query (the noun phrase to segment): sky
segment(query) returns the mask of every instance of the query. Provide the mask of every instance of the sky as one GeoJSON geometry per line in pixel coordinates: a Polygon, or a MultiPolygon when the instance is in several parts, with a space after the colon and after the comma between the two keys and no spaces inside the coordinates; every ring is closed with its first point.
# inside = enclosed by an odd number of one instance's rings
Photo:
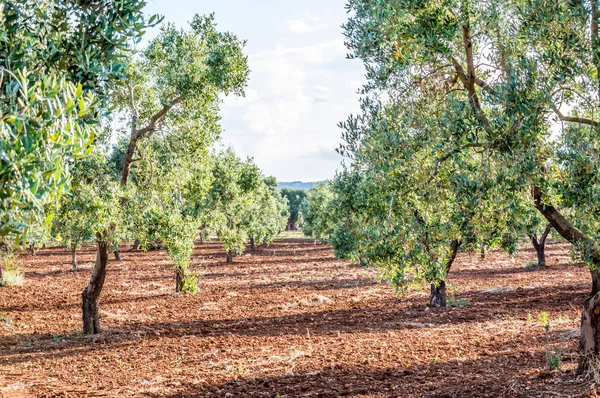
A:
{"type": "MultiPolygon", "coordinates": [[[[148,0],[146,13],[163,15],[165,20],[184,27],[194,14],[207,14],[213,12],[219,29],[232,32],[242,39],[247,40],[246,51],[251,72],[245,98],[226,97],[221,107],[223,132],[221,141],[224,146],[232,146],[239,156],[251,156],[266,175],[273,175],[280,181],[318,181],[332,178],[342,159],[335,151],[340,142],[341,132],[337,124],[359,110],[357,90],[364,84],[364,69],[360,60],[348,60],[341,25],[346,22],[345,0],[148,0]]],[[[153,37],[157,31],[149,31],[148,36],[153,37]]]]}

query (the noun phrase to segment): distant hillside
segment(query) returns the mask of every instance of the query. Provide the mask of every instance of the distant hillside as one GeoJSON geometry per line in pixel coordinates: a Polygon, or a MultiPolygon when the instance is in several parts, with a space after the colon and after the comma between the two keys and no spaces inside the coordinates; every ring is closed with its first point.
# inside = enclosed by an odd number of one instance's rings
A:
{"type": "Polygon", "coordinates": [[[306,182],[298,181],[294,181],[292,182],[278,182],[278,189],[288,188],[295,189],[305,189],[307,190],[311,188],[315,185],[325,182],[326,181],[306,182]]]}

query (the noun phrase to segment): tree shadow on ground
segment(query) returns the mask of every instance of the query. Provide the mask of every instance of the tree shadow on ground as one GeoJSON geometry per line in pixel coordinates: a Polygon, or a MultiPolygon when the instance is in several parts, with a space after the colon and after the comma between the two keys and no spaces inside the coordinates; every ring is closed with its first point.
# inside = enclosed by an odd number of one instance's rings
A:
{"type": "Polygon", "coordinates": [[[330,279],[308,280],[293,280],[287,281],[251,284],[250,285],[237,287],[236,290],[251,290],[274,289],[281,289],[290,288],[294,289],[307,288],[317,291],[344,289],[350,289],[358,287],[372,286],[379,285],[379,283],[371,278],[354,278],[352,279],[330,279]]]}
{"type": "Polygon", "coordinates": [[[333,363],[325,368],[294,371],[292,364],[285,374],[246,379],[239,377],[219,385],[183,384],[175,393],[148,393],[149,398],[232,397],[312,397],[329,398],[349,396],[422,397],[448,398],[453,397],[537,397],[564,396],[582,396],[590,387],[590,383],[584,382],[574,383],[575,376],[571,372],[550,374],[544,370],[544,352],[534,353],[516,350],[509,353],[497,354],[475,360],[466,360],[458,359],[406,367],[370,368],[368,364],[353,367],[343,364],[333,363]],[[557,391],[556,382],[561,382],[564,395],[557,391]]]}

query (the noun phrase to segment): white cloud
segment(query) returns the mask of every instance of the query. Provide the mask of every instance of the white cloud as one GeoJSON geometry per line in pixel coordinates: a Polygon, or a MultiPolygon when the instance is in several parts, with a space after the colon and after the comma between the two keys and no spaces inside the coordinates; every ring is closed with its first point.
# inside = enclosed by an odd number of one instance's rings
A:
{"type": "Polygon", "coordinates": [[[287,26],[289,32],[297,34],[313,33],[324,29],[328,27],[328,25],[322,22],[317,18],[312,15],[308,12],[305,12],[305,17],[298,19],[289,20],[287,26]]]}
{"type": "Polygon", "coordinates": [[[302,46],[287,47],[280,41],[271,49],[249,54],[250,79],[245,98],[227,97],[222,108],[223,140],[225,145],[232,144],[240,155],[253,157],[266,174],[275,176],[281,180],[320,180],[332,177],[342,158],[335,152],[340,140],[340,129],[336,126],[358,107],[357,87],[347,82],[357,82],[362,74],[361,62],[345,60],[346,50],[341,37],[331,39],[302,46]]]}

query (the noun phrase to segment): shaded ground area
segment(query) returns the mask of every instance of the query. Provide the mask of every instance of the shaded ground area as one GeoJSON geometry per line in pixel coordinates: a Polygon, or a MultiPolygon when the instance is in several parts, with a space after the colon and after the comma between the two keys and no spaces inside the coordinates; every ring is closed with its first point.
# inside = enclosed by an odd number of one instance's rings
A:
{"type": "Polygon", "coordinates": [[[595,396],[594,387],[574,375],[580,309],[589,286],[587,269],[570,261],[567,244],[550,243],[547,252],[548,269],[525,269],[526,262],[535,260],[535,252],[526,249],[513,259],[494,251],[485,258],[461,254],[451,275],[452,308],[432,312],[425,306],[428,296],[425,289],[412,289],[398,297],[390,286],[375,282],[376,273],[335,259],[328,246],[300,238],[279,240],[269,247],[235,258],[235,264],[226,264],[223,250],[216,241],[198,245],[193,261],[201,275],[198,295],[174,295],[174,274],[164,252],[123,252],[123,262],[111,260],[101,306],[103,333],[92,338],[80,335],[80,293],[88,280],[94,256],[93,248],[84,248],[80,255],[82,272],[70,272],[70,255],[64,248],[43,249],[36,257],[20,257],[27,273],[24,287],[0,289],[0,397],[300,397],[510,397],[595,396]],[[545,333],[537,321],[538,313],[546,311],[551,316],[550,349],[562,351],[563,361],[560,371],[545,371],[545,333]]]}

